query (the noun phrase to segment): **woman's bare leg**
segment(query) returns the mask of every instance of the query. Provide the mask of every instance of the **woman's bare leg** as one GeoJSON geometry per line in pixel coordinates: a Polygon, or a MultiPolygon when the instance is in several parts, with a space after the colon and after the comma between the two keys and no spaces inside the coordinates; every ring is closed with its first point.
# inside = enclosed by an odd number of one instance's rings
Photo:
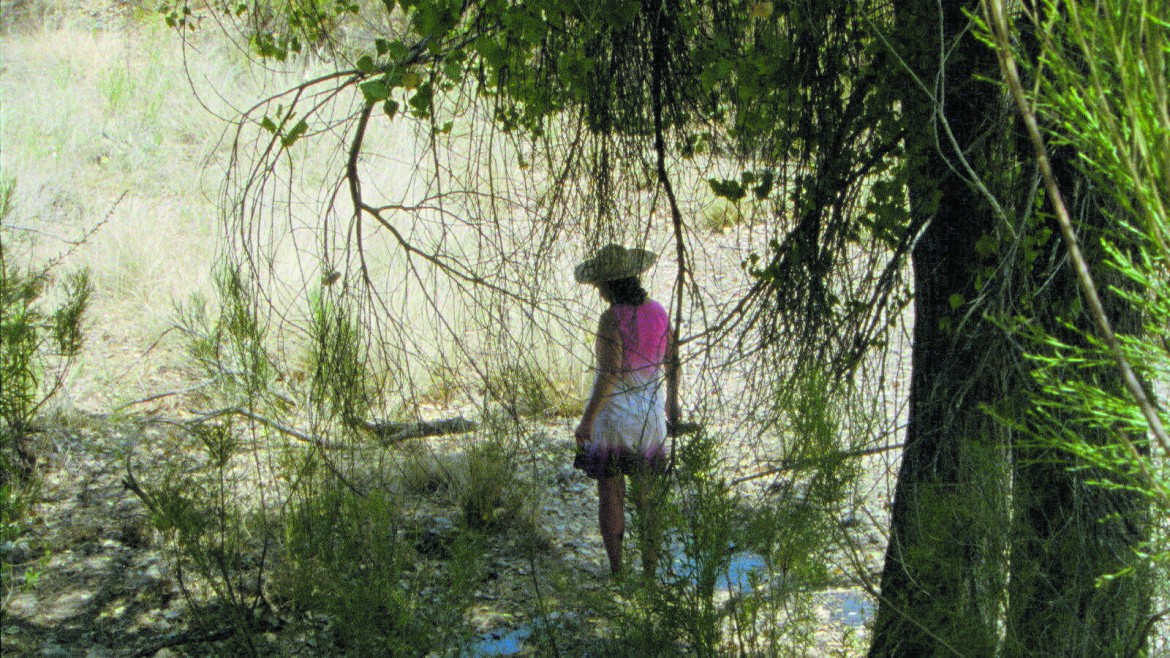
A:
{"type": "Polygon", "coordinates": [[[619,475],[611,477],[603,477],[598,479],[600,530],[609,561],[612,573],[617,574],[621,571],[622,543],[625,523],[624,514],[625,482],[624,475],[619,475]]]}

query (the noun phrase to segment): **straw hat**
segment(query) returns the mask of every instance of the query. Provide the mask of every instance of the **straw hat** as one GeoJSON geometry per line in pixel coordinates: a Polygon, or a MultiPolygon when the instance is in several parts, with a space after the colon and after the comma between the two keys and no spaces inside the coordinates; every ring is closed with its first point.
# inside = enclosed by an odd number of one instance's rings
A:
{"type": "Polygon", "coordinates": [[[638,248],[628,249],[616,244],[608,244],[600,249],[590,258],[578,265],[574,271],[576,282],[584,284],[596,284],[614,280],[637,276],[648,269],[656,262],[657,256],[652,252],[638,248]]]}

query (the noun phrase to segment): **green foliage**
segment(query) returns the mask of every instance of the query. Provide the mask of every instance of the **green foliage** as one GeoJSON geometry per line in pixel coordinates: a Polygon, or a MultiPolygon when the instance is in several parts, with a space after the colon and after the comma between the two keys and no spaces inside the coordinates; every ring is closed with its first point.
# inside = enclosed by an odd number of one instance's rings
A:
{"type": "MultiPolygon", "coordinates": [[[[61,387],[83,344],[83,326],[92,290],[88,274],[85,270],[67,274],[61,284],[61,299],[55,308],[49,309],[43,297],[53,285],[53,272],[59,265],[59,260],[37,268],[27,268],[18,263],[9,249],[14,240],[7,222],[14,207],[15,180],[0,177],[0,543],[11,544],[24,533],[26,520],[39,493],[39,484],[34,472],[38,456],[34,441],[38,415],[61,387]]],[[[15,571],[6,554],[0,566],[0,595],[7,596],[12,585],[15,571]]],[[[29,566],[22,575],[24,587],[34,587],[40,570],[29,566]]]]}
{"type": "Polygon", "coordinates": [[[319,486],[302,491],[293,500],[284,527],[283,552],[276,575],[275,594],[300,610],[309,611],[333,619],[335,650],[361,655],[415,656],[456,644],[460,639],[461,613],[469,593],[468,583],[479,561],[475,536],[463,534],[453,540],[453,569],[444,575],[417,569],[413,552],[403,535],[404,519],[394,498],[377,490],[362,496],[329,479],[319,486]]]}
{"type": "Polygon", "coordinates": [[[266,346],[267,329],[258,313],[252,291],[247,286],[237,270],[225,269],[217,273],[215,282],[220,304],[217,316],[210,315],[207,301],[197,296],[176,308],[177,327],[186,337],[185,346],[188,354],[214,386],[214,398],[229,405],[260,406],[267,402],[273,402],[273,383],[276,378],[276,370],[266,346]]]}
{"type": "Polygon", "coordinates": [[[430,370],[427,381],[421,388],[416,399],[421,404],[426,404],[449,407],[466,388],[467,383],[456,368],[441,365],[430,370]]]}
{"type": "Polygon", "coordinates": [[[198,460],[197,465],[173,464],[162,472],[149,474],[146,480],[138,480],[129,457],[124,484],[140,498],[149,513],[151,524],[162,534],[171,566],[188,606],[200,624],[209,629],[219,629],[224,623],[233,629],[233,650],[251,654],[256,652],[251,638],[258,625],[258,617],[267,573],[264,558],[272,537],[242,503],[245,492],[235,470],[239,465],[240,427],[227,423],[195,424],[184,435],[187,451],[198,460]]]}
{"type": "Polygon", "coordinates": [[[46,312],[40,298],[50,280],[51,267],[36,272],[25,270],[12,262],[4,247],[0,247],[0,305],[0,369],[3,373],[5,385],[0,393],[0,421],[6,431],[21,432],[29,428],[36,413],[61,385],[65,369],[82,347],[82,325],[92,289],[86,271],[70,274],[63,283],[64,299],[56,309],[46,312]]]}
{"type": "MultiPolygon", "coordinates": [[[[283,61],[302,52],[306,49],[323,47],[333,38],[348,16],[358,13],[359,4],[348,0],[218,0],[207,5],[204,10],[213,14],[216,22],[233,23],[239,28],[249,46],[261,57],[283,61]]],[[[196,30],[206,16],[187,3],[166,1],[158,7],[169,27],[182,30],[196,30]]]]}
{"type": "MultiPolygon", "coordinates": [[[[205,300],[197,297],[176,309],[178,330],[184,335],[186,352],[208,378],[200,389],[205,400],[223,407],[185,425],[172,440],[180,443],[179,458],[160,471],[136,475],[132,455],[127,456],[126,486],[137,495],[149,512],[151,523],[165,538],[168,559],[190,610],[203,628],[221,630],[225,625],[234,631],[228,649],[234,652],[254,654],[253,635],[263,626],[264,598],[270,569],[267,558],[278,536],[266,516],[270,510],[256,504],[256,492],[247,475],[253,462],[243,457],[246,446],[254,448],[263,431],[238,420],[239,416],[254,417],[270,409],[287,409],[289,400],[275,389],[276,369],[265,345],[268,333],[266,321],[258,314],[251,292],[237,272],[226,268],[215,276],[220,308],[213,318],[205,300]]],[[[282,463],[289,471],[281,474],[293,482],[302,477],[303,462],[292,457],[282,463]]]]}
{"type": "Polygon", "coordinates": [[[570,382],[553,378],[547,368],[543,368],[532,362],[520,361],[507,364],[489,375],[487,383],[487,392],[490,399],[502,405],[510,413],[516,416],[548,416],[569,417],[579,415],[584,406],[570,382]]]}
{"type": "Polygon", "coordinates": [[[423,443],[409,442],[399,452],[402,459],[398,479],[407,494],[424,496],[445,495],[449,493],[451,485],[454,481],[455,461],[451,453],[438,454],[423,443]]]}
{"type": "Polygon", "coordinates": [[[212,318],[207,301],[196,299],[178,310],[189,352],[216,386],[204,396],[225,408],[190,421],[178,437],[182,457],[164,471],[137,476],[129,460],[126,482],[150,511],[151,523],[165,537],[168,556],[188,604],[203,628],[234,630],[227,651],[256,653],[255,638],[269,627],[274,602],[285,612],[282,618],[328,653],[413,656],[457,647],[466,636],[464,614],[483,568],[484,533],[523,529],[535,537],[527,485],[518,476],[517,448],[504,421],[460,453],[428,460],[406,458],[400,494],[370,465],[342,455],[357,455],[365,434],[353,432],[370,414],[368,353],[346,300],[320,292],[307,297],[307,377],[302,390],[287,377],[267,346],[270,322],[258,312],[249,288],[231,269],[217,276],[219,314],[212,318]],[[425,494],[430,503],[457,507],[465,522],[444,540],[444,556],[435,562],[416,553],[420,519],[403,514],[400,495],[425,494]],[[307,409],[314,436],[291,427],[296,409],[307,409]]]}
{"type": "Polygon", "coordinates": [[[531,486],[520,477],[521,462],[517,444],[504,432],[488,434],[466,446],[461,459],[450,472],[451,480],[447,486],[463,516],[464,525],[474,530],[486,531],[525,526],[531,523],[532,516],[531,507],[532,501],[531,486]]]}
{"type": "Polygon", "coordinates": [[[708,183],[716,197],[722,198],[737,203],[747,196],[749,189],[757,200],[767,199],[771,194],[775,181],[775,173],[769,169],[758,172],[746,171],[742,173],[740,180],[724,179],[709,179],[708,183]]]}
{"type": "MultiPolygon", "coordinates": [[[[1117,352],[1086,327],[1078,300],[1059,312],[1061,322],[1045,330],[1018,328],[1030,351],[1030,375],[1038,390],[1020,413],[1002,419],[1019,432],[1018,444],[1028,449],[1035,469],[1059,470],[1079,485],[1075,510],[1089,518],[1073,538],[1055,534],[1050,551],[1079,556],[1075,569],[1053,577],[1086,583],[1080,593],[1043,592],[1044,607],[1064,611],[1064,619],[1108,619],[1112,624],[1070,622],[1062,635],[1102,653],[1166,650],[1148,604],[1152,593],[1154,610],[1165,607],[1167,592],[1147,585],[1169,581],[1170,544],[1166,542],[1170,505],[1170,446],[1157,439],[1145,414],[1119,381],[1116,359],[1121,356],[1132,365],[1166,426],[1166,386],[1170,379],[1170,348],[1165,335],[1170,322],[1170,165],[1170,84],[1170,9],[1163,3],[1140,2],[1118,5],[1071,1],[1042,3],[1033,18],[1037,61],[1033,65],[1028,52],[1017,56],[1034,80],[1029,90],[1047,140],[1063,152],[1076,154],[1072,165],[1099,197],[1086,214],[1075,218],[1086,254],[1101,254],[1090,263],[1096,285],[1114,317],[1120,344],[1117,352]],[[1104,541],[1113,541],[1116,547],[1103,550],[1104,541]]],[[[1045,491],[1021,491],[1016,498],[1045,496],[1045,491]]],[[[1040,234],[1025,250],[1049,236],[1040,234]]],[[[1060,190],[1071,199],[1074,189],[1060,190]]]]}
{"type": "MultiPolygon", "coordinates": [[[[1054,20],[1043,43],[1046,65],[1038,96],[1051,116],[1051,131],[1055,140],[1075,148],[1080,157],[1078,164],[1086,177],[1111,196],[1112,204],[1104,209],[1115,223],[1103,246],[1109,258],[1095,274],[1102,279],[1116,281],[1111,291],[1140,312],[1144,324],[1122,338],[1123,355],[1146,380],[1164,385],[1170,378],[1170,348],[1165,333],[1170,323],[1170,114],[1165,113],[1170,101],[1164,82],[1170,79],[1170,14],[1165,6],[1138,3],[1133,6],[1106,9],[1087,3],[1070,3],[1066,13],[1053,11],[1054,20]]],[[[1149,497],[1164,519],[1170,510],[1170,470],[1166,470],[1169,446],[1140,440],[1150,428],[1133,401],[1106,383],[1060,381],[1053,376],[1060,358],[1085,364],[1111,364],[1115,357],[1100,341],[1086,335],[1080,348],[1054,337],[1044,338],[1044,349],[1037,349],[1037,377],[1047,394],[1039,401],[1042,409],[1059,409],[1118,437],[1118,444],[1101,446],[1068,435],[1054,437],[1059,446],[1107,474],[1116,485],[1134,487],[1149,497]],[[1132,437],[1142,447],[1137,454],[1122,439],[1132,437]]],[[[1170,422],[1164,402],[1160,405],[1163,425],[1170,422]]],[[[1166,390],[1153,386],[1148,393],[1165,397],[1166,390]]]]}
{"type": "MultiPolygon", "coordinates": [[[[839,404],[829,394],[823,374],[794,380],[780,394],[780,405],[789,410],[792,423],[793,460],[809,466],[801,477],[786,480],[766,500],[750,501],[737,494],[719,472],[719,441],[706,434],[695,435],[680,445],[676,478],[669,488],[651,480],[657,513],[666,528],[668,558],[653,577],[627,580],[623,588],[634,604],[622,614],[620,645],[631,654],[686,655],[769,654],[784,649],[798,653],[808,650],[811,632],[817,623],[809,594],[831,581],[825,559],[837,536],[836,522],[844,499],[858,474],[855,464],[843,456],[839,443],[839,404]],[[764,567],[747,575],[731,573],[733,560],[744,560],[745,554],[761,557],[764,567]]],[[[638,520],[638,540],[657,531],[638,520]]]]}
{"type": "Polygon", "coordinates": [[[61,300],[55,308],[49,309],[43,297],[53,286],[53,275],[61,261],[53,261],[39,268],[27,268],[18,263],[9,249],[14,240],[7,221],[12,210],[15,181],[0,178],[0,380],[3,384],[0,388],[0,495],[4,517],[0,521],[6,536],[16,528],[17,520],[27,507],[29,478],[37,458],[32,442],[37,414],[62,386],[69,370],[83,343],[83,326],[92,290],[88,271],[68,273],[61,284],[61,300]]]}
{"type": "Polygon", "coordinates": [[[310,331],[311,344],[309,362],[314,366],[309,394],[311,402],[324,418],[336,420],[348,427],[359,427],[370,418],[371,394],[368,389],[370,374],[367,370],[369,355],[357,322],[343,300],[328,298],[324,292],[310,299],[311,320],[310,331]]]}
{"type": "Polygon", "coordinates": [[[703,227],[713,232],[721,233],[733,228],[742,222],[744,216],[738,206],[727,201],[717,200],[704,208],[703,215],[703,227]]]}

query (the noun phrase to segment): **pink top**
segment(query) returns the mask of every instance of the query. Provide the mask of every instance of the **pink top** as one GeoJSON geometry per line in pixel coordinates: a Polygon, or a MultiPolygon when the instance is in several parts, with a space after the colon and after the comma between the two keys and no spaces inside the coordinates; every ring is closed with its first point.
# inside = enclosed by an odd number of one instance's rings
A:
{"type": "Polygon", "coordinates": [[[626,371],[637,371],[649,368],[659,368],[663,364],[666,352],[669,318],[664,308],[656,301],[648,300],[639,306],[615,305],[611,307],[616,317],[623,347],[622,362],[622,369],[626,371]]]}

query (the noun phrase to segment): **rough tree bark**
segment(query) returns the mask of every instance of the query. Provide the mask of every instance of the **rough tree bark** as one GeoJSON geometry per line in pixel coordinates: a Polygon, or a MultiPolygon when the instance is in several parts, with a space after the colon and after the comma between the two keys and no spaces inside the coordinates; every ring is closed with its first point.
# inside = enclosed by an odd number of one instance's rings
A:
{"type": "Polygon", "coordinates": [[[896,73],[903,91],[901,103],[909,125],[924,127],[909,133],[906,153],[912,164],[910,191],[912,213],[927,215],[929,222],[913,252],[915,329],[907,437],[893,502],[891,536],[881,579],[881,593],[870,656],[949,655],[994,655],[997,644],[997,627],[1004,575],[1002,560],[1006,514],[1002,432],[981,407],[999,400],[1004,382],[996,364],[1005,348],[1000,332],[972,301],[978,296],[979,237],[994,232],[996,220],[984,196],[972,185],[966,165],[978,166],[988,159],[1004,106],[996,87],[977,78],[996,72],[995,56],[969,33],[970,23],[963,10],[974,10],[976,2],[896,1],[896,31],[905,47],[902,58],[909,69],[896,73]]]}

